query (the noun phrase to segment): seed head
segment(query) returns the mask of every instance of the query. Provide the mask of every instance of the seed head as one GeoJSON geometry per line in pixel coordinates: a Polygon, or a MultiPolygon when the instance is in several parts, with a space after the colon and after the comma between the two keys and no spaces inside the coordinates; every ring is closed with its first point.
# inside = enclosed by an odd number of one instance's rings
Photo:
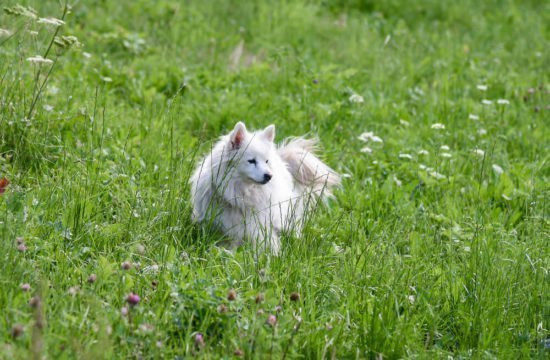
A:
{"type": "Polygon", "coordinates": [[[10,333],[13,339],[15,339],[19,337],[24,334],[24,329],[23,325],[19,324],[15,324],[11,329],[10,333]]]}
{"type": "Polygon", "coordinates": [[[292,292],[290,296],[290,300],[296,302],[300,300],[300,294],[296,292],[292,292]]]}
{"type": "Polygon", "coordinates": [[[220,304],[217,308],[218,313],[223,314],[227,312],[228,310],[227,306],[224,304],[220,304]]]}
{"type": "Polygon", "coordinates": [[[87,278],[88,283],[93,283],[95,282],[97,277],[96,276],[95,274],[91,274],[88,278],[88,280],[87,278]]]}
{"type": "Polygon", "coordinates": [[[27,249],[26,245],[23,242],[21,245],[20,243],[17,247],[17,250],[21,252],[25,252],[27,249]]]}
{"type": "Polygon", "coordinates": [[[128,270],[132,268],[132,263],[131,263],[127,261],[126,261],[121,264],[121,268],[124,270],[128,270]]]}
{"type": "Polygon", "coordinates": [[[238,348],[236,350],[235,348],[234,355],[234,356],[241,357],[244,355],[244,351],[238,348]]]}
{"type": "Polygon", "coordinates": [[[227,298],[229,301],[233,301],[236,300],[237,296],[237,294],[235,290],[233,289],[231,289],[228,291],[227,298]]]}
{"type": "Polygon", "coordinates": [[[41,299],[37,296],[33,296],[29,301],[29,306],[33,307],[31,308],[36,308],[40,306],[41,302],[41,299]]]}
{"type": "Polygon", "coordinates": [[[255,302],[258,304],[262,303],[264,301],[265,297],[263,293],[258,293],[260,294],[257,294],[255,298],[255,302]]]}

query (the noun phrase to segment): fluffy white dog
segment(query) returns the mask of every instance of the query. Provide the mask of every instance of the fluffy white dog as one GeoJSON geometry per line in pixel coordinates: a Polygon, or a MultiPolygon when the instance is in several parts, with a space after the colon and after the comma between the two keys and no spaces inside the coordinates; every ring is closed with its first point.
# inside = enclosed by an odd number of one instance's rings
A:
{"type": "Polygon", "coordinates": [[[317,200],[331,196],[331,190],[340,184],[340,176],[314,155],[316,141],[302,138],[294,138],[278,146],[274,144],[275,128],[273,124],[263,130],[250,133],[242,122],[238,122],[230,134],[221,137],[210,153],[200,162],[190,180],[192,187],[193,217],[195,221],[210,222],[232,239],[232,246],[240,245],[244,240],[249,240],[260,249],[268,249],[274,254],[278,254],[281,246],[280,236],[283,231],[294,231],[299,237],[304,214],[317,200]]]}

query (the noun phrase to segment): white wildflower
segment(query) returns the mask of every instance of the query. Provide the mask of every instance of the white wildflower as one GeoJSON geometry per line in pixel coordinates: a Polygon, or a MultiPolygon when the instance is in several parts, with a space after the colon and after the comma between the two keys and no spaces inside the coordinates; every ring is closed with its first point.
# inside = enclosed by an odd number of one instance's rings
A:
{"type": "Polygon", "coordinates": [[[477,148],[473,150],[474,153],[479,156],[482,157],[486,154],[485,153],[482,149],[479,149],[477,148]]]}
{"type": "Polygon", "coordinates": [[[484,84],[479,84],[481,85],[477,85],[477,89],[481,91],[486,91],[488,90],[488,86],[484,84]]]}
{"type": "Polygon", "coordinates": [[[50,104],[45,104],[44,106],[43,104],[43,109],[47,112],[51,112],[53,110],[53,106],[49,105],[50,104]]]}
{"type": "Polygon", "coordinates": [[[469,114],[469,116],[468,116],[470,120],[479,120],[479,116],[474,114],[469,114]]]}
{"type": "Polygon", "coordinates": [[[343,173],[342,175],[341,173],[341,177],[346,178],[351,178],[352,176],[352,175],[347,173],[343,173]]]}
{"type": "Polygon", "coordinates": [[[92,55],[90,53],[86,52],[82,52],[83,57],[87,58],[87,59],[91,58],[92,55]]]}
{"type": "Polygon", "coordinates": [[[427,166],[423,164],[420,164],[419,167],[421,170],[426,170],[427,168],[427,166]]]}
{"type": "Polygon", "coordinates": [[[442,174],[435,171],[432,171],[428,174],[431,176],[437,179],[446,179],[446,176],[442,174]]]}
{"type": "Polygon", "coordinates": [[[450,147],[446,145],[443,145],[439,148],[442,150],[446,151],[450,151],[450,147]]]}
{"type": "Polygon", "coordinates": [[[464,249],[465,252],[470,252],[471,250],[472,249],[468,246],[465,246],[464,249]]]}
{"type": "Polygon", "coordinates": [[[418,154],[421,155],[429,155],[429,152],[427,150],[423,149],[422,149],[418,151],[418,154]]]}
{"type": "Polygon", "coordinates": [[[113,81],[112,78],[108,77],[101,76],[101,80],[105,82],[109,83],[113,81]]]}
{"type": "Polygon", "coordinates": [[[483,99],[481,102],[482,104],[487,105],[492,105],[493,103],[493,101],[487,99],[483,99]]]}
{"type": "Polygon", "coordinates": [[[494,164],[493,163],[492,168],[495,173],[495,174],[500,175],[504,172],[503,168],[500,166],[496,164],[494,164]]]}
{"type": "Polygon", "coordinates": [[[54,62],[53,61],[49,59],[43,57],[39,55],[35,55],[37,56],[27,58],[26,60],[32,63],[38,64],[42,64],[42,63],[46,64],[50,64],[54,62]]]}
{"type": "Polygon", "coordinates": [[[393,178],[394,181],[397,186],[400,187],[402,186],[402,181],[400,180],[394,175],[393,178]]]}
{"type": "Polygon", "coordinates": [[[414,303],[416,299],[415,295],[409,295],[408,297],[408,301],[412,304],[414,304],[414,303]]]}
{"type": "Polygon", "coordinates": [[[443,153],[441,153],[440,156],[446,158],[451,158],[452,156],[452,154],[445,152],[443,153]]]}
{"type": "Polygon", "coordinates": [[[39,18],[37,22],[43,24],[52,25],[58,27],[63,25],[66,23],[62,20],[50,17],[48,18],[39,18]]]}
{"type": "Polygon", "coordinates": [[[360,140],[366,142],[370,141],[383,143],[382,142],[384,141],[379,137],[373,134],[373,132],[365,132],[361,134],[360,135],[358,138],[360,140]]]}
{"type": "Polygon", "coordinates": [[[445,125],[440,123],[436,123],[432,124],[431,128],[434,129],[440,130],[445,129],[445,125]]]}
{"type": "Polygon", "coordinates": [[[360,152],[367,153],[372,153],[372,149],[369,147],[366,146],[364,147],[360,150],[360,152]]]}
{"type": "Polygon", "coordinates": [[[403,159],[407,159],[412,160],[413,156],[412,158],[412,155],[404,153],[398,155],[399,157],[399,158],[403,159]]]}
{"type": "Polygon", "coordinates": [[[498,99],[497,102],[497,104],[502,105],[507,105],[509,104],[509,100],[505,99],[498,99]]]}
{"type": "Polygon", "coordinates": [[[28,30],[29,35],[30,35],[34,37],[36,37],[38,35],[38,31],[28,30]]]}
{"type": "Polygon", "coordinates": [[[399,121],[402,126],[408,127],[411,124],[408,121],[401,119],[399,121]]]}
{"type": "Polygon", "coordinates": [[[478,131],[478,133],[481,137],[482,136],[487,134],[487,130],[483,129],[484,128],[480,128],[478,131]]]}
{"type": "Polygon", "coordinates": [[[359,95],[354,93],[349,97],[349,101],[353,103],[362,103],[364,102],[364,98],[363,97],[359,95]]]}
{"type": "Polygon", "coordinates": [[[508,201],[511,201],[512,199],[513,198],[508,196],[505,194],[500,195],[502,196],[502,198],[508,201]]]}

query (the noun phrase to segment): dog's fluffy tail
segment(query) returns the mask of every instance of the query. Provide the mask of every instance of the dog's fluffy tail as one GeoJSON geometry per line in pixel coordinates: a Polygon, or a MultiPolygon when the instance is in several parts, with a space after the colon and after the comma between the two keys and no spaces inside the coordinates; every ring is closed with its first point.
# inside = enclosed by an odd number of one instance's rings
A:
{"type": "Polygon", "coordinates": [[[318,196],[322,196],[331,197],[333,188],[339,186],[341,182],[340,176],[337,173],[315,156],[315,152],[317,148],[317,140],[298,137],[291,139],[278,148],[278,153],[283,160],[287,163],[289,170],[294,178],[303,190],[309,191],[318,196]]]}

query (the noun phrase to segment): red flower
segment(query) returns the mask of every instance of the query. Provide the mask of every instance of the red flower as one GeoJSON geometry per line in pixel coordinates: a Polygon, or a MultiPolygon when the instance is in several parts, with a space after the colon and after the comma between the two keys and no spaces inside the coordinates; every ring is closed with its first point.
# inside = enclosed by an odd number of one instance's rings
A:
{"type": "Polygon", "coordinates": [[[10,182],[5,177],[0,179],[0,194],[3,194],[6,190],[6,189],[10,182]]]}

